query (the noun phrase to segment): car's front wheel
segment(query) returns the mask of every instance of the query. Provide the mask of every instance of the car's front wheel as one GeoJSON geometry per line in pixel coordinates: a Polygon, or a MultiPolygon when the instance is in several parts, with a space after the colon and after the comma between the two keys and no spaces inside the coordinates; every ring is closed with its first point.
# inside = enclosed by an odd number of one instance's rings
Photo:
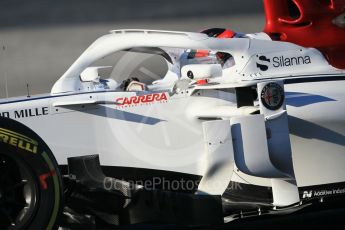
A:
{"type": "Polygon", "coordinates": [[[61,178],[56,160],[48,147],[38,135],[23,125],[15,121],[4,118],[0,118],[0,229],[54,229],[57,225],[57,221],[62,209],[63,192],[61,178]]]}

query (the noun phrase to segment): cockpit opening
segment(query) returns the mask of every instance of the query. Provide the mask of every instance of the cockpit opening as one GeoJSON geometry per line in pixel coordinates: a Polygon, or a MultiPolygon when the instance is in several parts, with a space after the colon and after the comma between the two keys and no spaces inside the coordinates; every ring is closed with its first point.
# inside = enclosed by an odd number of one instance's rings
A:
{"type": "Polygon", "coordinates": [[[135,91],[144,91],[148,90],[153,91],[172,90],[175,84],[181,77],[181,69],[187,65],[192,65],[219,64],[224,70],[235,66],[235,61],[233,56],[229,53],[219,51],[203,50],[160,48],[149,48],[135,48],[125,51],[116,52],[101,59],[95,62],[92,67],[85,68],[80,77],[82,82],[93,82],[95,90],[135,91]]]}

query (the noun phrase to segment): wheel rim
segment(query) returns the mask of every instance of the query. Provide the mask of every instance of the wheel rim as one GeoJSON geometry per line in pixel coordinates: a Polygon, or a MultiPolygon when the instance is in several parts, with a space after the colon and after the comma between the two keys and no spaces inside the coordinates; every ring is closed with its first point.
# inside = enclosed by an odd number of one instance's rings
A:
{"type": "Polygon", "coordinates": [[[37,182],[33,173],[29,166],[18,158],[15,158],[5,154],[0,154],[0,229],[21,229],[28,225],[35,213],[38,203],[38,195],[37,182]]]}

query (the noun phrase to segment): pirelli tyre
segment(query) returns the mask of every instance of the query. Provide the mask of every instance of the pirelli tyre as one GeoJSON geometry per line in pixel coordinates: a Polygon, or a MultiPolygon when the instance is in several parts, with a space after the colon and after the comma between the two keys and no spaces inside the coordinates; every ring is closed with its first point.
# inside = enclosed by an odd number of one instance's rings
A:
{"type": "Polygon", "coordinates": [[[0,118],[0,229],[31,229],[35,230],[46,229],[53,229],[57,228],[57,221],[61,212],[63,199],[62,182],[57,163],[51,151],[41,138],[31,130],[18,122],[5,118],[0,118]]]}

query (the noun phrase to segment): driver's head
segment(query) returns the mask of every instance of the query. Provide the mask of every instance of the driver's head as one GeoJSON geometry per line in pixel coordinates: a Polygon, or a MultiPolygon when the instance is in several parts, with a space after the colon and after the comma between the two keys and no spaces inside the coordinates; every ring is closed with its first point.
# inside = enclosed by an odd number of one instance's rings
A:
{"type": "Polygon", "coordinates": [[[210,28],[212,29],[207,29],[200,32],[206,34],[210,37],[219,38],[231,38],[235,37],[236,33],[233,31],[228,29],[220,28],[210,28]]]}
{"type": "MultiPolygon", "coordinates": [[[[210,28],[212,29],[207,29],[200,32],[201,33],[207,34],[209,37],[220,38],[220,39],[225,38],[231,38],[235,37],[236,33],[234,31],[226,29],[220,28],[210,28]]],[[[209,51],[207,50],[193,50],[189,53],[188,57],[189,59],[194,58],[199,58],[206,57],[209,55],[209,51]]]]}

